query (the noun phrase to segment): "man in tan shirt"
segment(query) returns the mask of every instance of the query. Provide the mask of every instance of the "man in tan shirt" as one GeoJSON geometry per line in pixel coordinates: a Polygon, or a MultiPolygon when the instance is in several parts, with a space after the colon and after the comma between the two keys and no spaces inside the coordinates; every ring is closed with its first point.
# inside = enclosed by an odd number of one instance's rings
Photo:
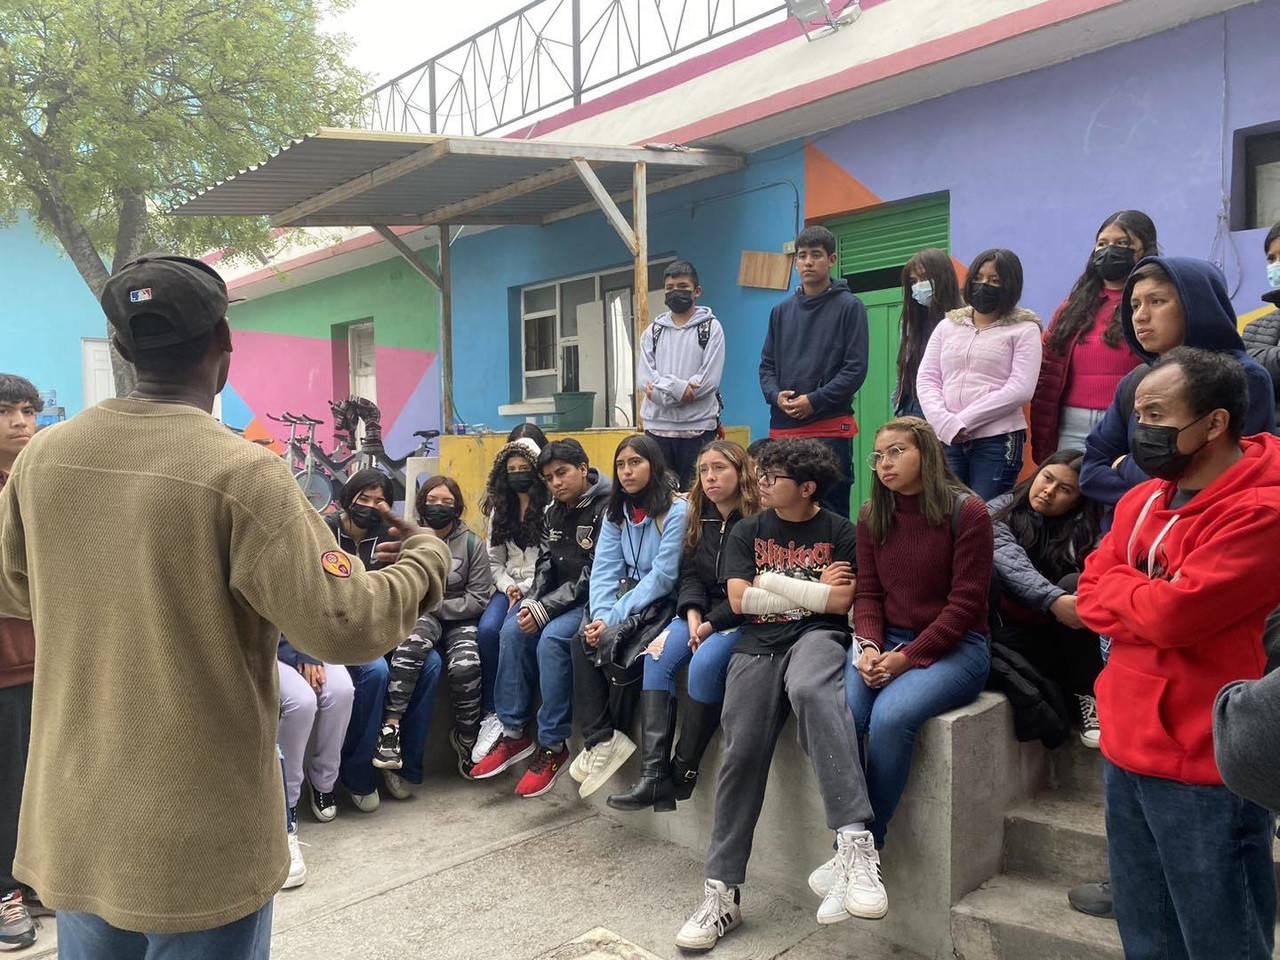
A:
{"type": "Polygon", "coordinates": [[[226,381],[232,352],[225,285],[215,271],[197,260],[159,256],[137,259],[110,278],[101,298],[119,350],[138,367],[138,386],[129,397],[106,401],[30,441],[0,496],[0,615],[33,620],[36,643],[31,754],[24,791],[14,874],[58,911],[59,947],[77,958],[123,960],[155,954],[189,957],[266,958],[270,946],[271,901],[288,871],[282,785],[276,750],[278,707],[276,648],[281,631],[301,650],[331,662],[362,662],[390,650],[409,632],[419,609],[439,602],[450,556],[437,538],[389,515],[399,562],[373,573],[342,552],[279,458],[231,433],[208,414],[226,381]]]}

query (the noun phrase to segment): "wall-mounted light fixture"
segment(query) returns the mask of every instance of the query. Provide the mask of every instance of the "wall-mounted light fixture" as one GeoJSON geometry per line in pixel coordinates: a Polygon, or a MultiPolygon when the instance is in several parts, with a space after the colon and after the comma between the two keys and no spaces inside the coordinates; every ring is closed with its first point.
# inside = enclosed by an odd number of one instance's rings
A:
{"type": "Polygon", "coordinates": [[[786,0],[788,16],[798,21],[808,41],[831,35],[841,27],[854,23],[862,13],[858,0],[848,3],[839,16],[833,15],[827,0],[786,0]],[[810,28],[816,25],[826,26],[819,32],[811,33],[810,28]]]}

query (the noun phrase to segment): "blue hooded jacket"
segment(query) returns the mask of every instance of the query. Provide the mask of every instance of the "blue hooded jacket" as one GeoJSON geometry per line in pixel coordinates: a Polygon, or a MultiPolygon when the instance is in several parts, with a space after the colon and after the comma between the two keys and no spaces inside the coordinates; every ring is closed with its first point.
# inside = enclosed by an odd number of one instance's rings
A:
{"type": "MultiPolygon", "coordinates": [[[[1245,352],[1223,274],[1216,266],[1204,260],[1180,257],[1149,257],[1139,261],[1134,270],[1150,263],[1158,264],[1170,276],[1176,288],[1185,319],[1183,346],[1233,354],[1244,367],[1249,393],[1243,432],[1245,436],[1275,431],[1274,389],[1268,372],[1245,352]]],[[[1122,330],[1131,350],[1145,362],[1122,380],[1106,413],[1088,437],[1079,485],[1084,496],[1113,507],[1131,488],[1151,479],[1129,458],[1130,442],[1137,421],[1132,402],[1138,384],[1158,357],[1142,348],[1134,332],[1131,296],[1135,281],[1131,275],[1121,302],[1122,330]],[[1115,470],[1110,465],[1123,454],[1125,458],[1115,470]]]]}

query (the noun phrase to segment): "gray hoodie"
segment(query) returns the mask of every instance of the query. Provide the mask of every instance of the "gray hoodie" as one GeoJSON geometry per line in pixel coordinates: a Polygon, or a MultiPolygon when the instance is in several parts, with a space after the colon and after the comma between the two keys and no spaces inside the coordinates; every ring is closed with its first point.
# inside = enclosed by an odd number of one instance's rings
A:
{"type": "Polygon", "coordinates": [[[669,312],[659,316],[642,334],[637,368],[637,384],[643,390],[648,383],[653,385],[652,393],[643,400],[641,412],[646,429],[660,433],[667,431],[705,431],[715,429],[719,421],[719,391],[725,358],[725,341],[722,326],[708,307],[698,305],[692,316],[683,326],[676,326],[669,312]],[[705,348],[699,344],[698,326],[709,321],[709,336],[705,348]],[[696,384],[693,399],[688,403],[683,402],[685,392],[691,381],[696,384]],[[661,328],[655,348],[654,330],[661,328]]]}
{"type": "Polygon", "coordinates": [[[443,600],[433,612],[441,621],[461,621],[476,620],[483,614],[495,589],[485,542],[471,530],[464,521],[459,520],[445,541],[452,556],[452,566],[447,578],[443,600]]]}
{"type": "Polygon", "coordinates": [[[1234,793],[1273,811],[1280,811],[1280,671],[1274,671],[1259,680],[1234,682],[1224,687],[1218,694],[1214,708],[1213,735],[1216,764],[1225,784],[1234,793]]]}

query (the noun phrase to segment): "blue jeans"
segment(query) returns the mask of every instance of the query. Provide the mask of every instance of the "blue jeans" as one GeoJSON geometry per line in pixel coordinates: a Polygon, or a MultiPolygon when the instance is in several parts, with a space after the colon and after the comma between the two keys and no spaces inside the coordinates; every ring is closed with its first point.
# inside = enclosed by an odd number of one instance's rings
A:
{"type": "MultiPolygon", "coordinates": [[[[378,781],[377,770],[371,764],[383,718],[384,702],[389,676],[389,665],[384,657],[366,664],[348,667],[355,687],[351,716],[341,755],[340,780],[352,794],[375,793],[378,781]]],[[[419,680],[400,723],[403,768],[395,772],[404,779],[417,785],[422,782],[425,745],[442,667],[439,653],[432,649],[424,659],[419,680]]]]}
{"type": "Polygon", "coordinates": [[[127,931],[112,926],[95,914],[59,911],[56,917],[59,959],[64,960],[269,960],[274,901],[269,901],[255,913],[226,925],[208,930],[174,934],[150,934],[127,931]]]}
{"type": "Polygon", "coordinates": [[[1133,773],[1104,760],[1104,789],[1108,854],[1116,917],[1127,960],[1263,960],[1272,956],[1276,915],[1276,887],[1272,857],[1274,817],[1262,807],[1238,797],[1223,786],[1189,784],[1133,773]]]}
{"type": "Polygon", "coordinates": [[[497,593],[492,597],[477,626],[477,641],[479,648],[482,678],[481,705],[482,717],[495,713],[495,692],[500,652],[500,633],[506,622],[514,620],[519,605],[511,606],[505,593],[497,593]]]}
{"type": "Polygon", "coordinates": [[[959,479],[984,500],[988,501],[1012,489],[1022,468],[1026,430],[1012,432],[945,446],[944,450],[947,461],[959,479]]]}
{"type": "Polygon", "coordinates": [[[508,734],[525,730],[531,721],[535,684],[540,684],[542,703],[537,715],[537,740],[544,745],[556,745],[568,739],[572,730],[573,675],[570,643],[582,625],[583,607],[575,607],[551,620],[541,631],[532,634],[522,631],[514,617],[505,622],[501,630],[495,700],[498,716],[508,734]]]}
{"type": "Polygon", "coordinates": [[[707,704],[718,704],[723,701],[728,664],[735,645],[740,635],[740,629],[712,633],[699,646],[695,653],[689,649],[689,629],[686,619],[678,617],[671,622],[662,653],[656,658],[645,656],[642,690],[667,690],[672,696],[676,695],[675,677],[685,665],[689,665],[687,684],[689,696],[694,700],[707,704]]]}
{"type": "MultiPolygon", "coordinates": [[[[850,659],[845,672],[845,691],[859,737],[866,739],[865,759],[868,793],[875,817],[871,829],[877,848],[882,847],[889,824],[908,779],[914,744],[919,728],[930,718],[972,702],[984,688],[990,665],[989,640],[984,634],[966,632],[956,647],[928,667],[911,669],[878,690],[868,687],[850,659]]],[[[901,628],[885,627],[884,650],[892,650],[913,640],[917,632],[901,628]]]]}

